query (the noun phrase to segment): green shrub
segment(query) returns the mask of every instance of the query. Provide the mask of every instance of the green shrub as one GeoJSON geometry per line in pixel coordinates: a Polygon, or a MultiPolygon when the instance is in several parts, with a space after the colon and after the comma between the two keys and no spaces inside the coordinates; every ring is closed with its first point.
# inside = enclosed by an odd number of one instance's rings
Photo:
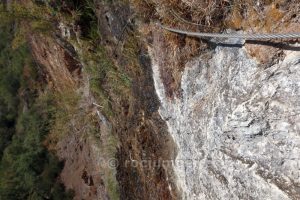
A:
{"type": "Polygon", "coordinates": [[[15,34],[15,23],[0,24],[0,116],[0,199],[6,200],[29,199],[35,200],[40,199],[72,199],[72,193],[66,192],[62,184],[58,181],[58,176],[64,164],[55,157],[54,153],[48,151],[43,143],[49,132],[53,115],[53,106],[51,98],[42,99],[38,97],[36,92],[32,85],[30,86],[27,82],[38,82],[36,69],[33,65],[31,58],[30,52],[25,43],[12,50],[12,44],[15,34]],[[26,78],[24,74],[24,66],[30,67],[30,75],[26,78]],[[30,77],[30,81],[26,80],[30,77]]]}
{"type": "Polygon", "coordinates": [[[47,105],[41,104],[41,105],[37,102],[28,111],[21,114],[18,119],[18,127],[19,133],[14,134],[11,144],[5,149],[1,163],[0,170],[0,199],[50,199],[58,199],[58,194],[60,199],[67,199],[68,194],[64,193],[64,189],[57,179],[58,176],[63,166],[54,155],[53,153],[49,152],[43,144],[43,142],[49,131],[51,114],[45,109],[47,105]]]}

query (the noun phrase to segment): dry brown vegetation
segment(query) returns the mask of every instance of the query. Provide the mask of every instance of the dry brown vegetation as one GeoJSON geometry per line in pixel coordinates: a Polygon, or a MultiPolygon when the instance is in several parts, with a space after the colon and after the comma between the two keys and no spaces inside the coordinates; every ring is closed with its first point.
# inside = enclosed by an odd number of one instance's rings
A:
{"type": "Polygon", "coordinates": [[[289,1],[287,0],[277,0],[273,1],[267,0],[260,0],[256,1],[246,0],[131,0],[132,3],[136,8],[140,15],[146,22],[159,20],[163,23],[171,26],[175,26],[183,28],[195,29],[196,28],[200,31],[219,31],[225,28],[231,27],[232,28],[241,29],[250,28],[247,26],[255,26],[263,24],[271,25],[270,23],[276,22],[286,15],[287,18],[298,14],[300,3],[296,0],[289,1]]]}
{"type": "MultiPolygon", "coordinates": [[[[252,33],[259,32],[294,32],[299,31],[299,26],[296,19],[299,12],[300,3],[296,0],[291,1],[285,0],[274,0],[276,1],[264,0],[253,1],[247,0],[141,0],[131,0],[145,25],[141,30],[148,38],[149,45],[154,47],[158,51],[160,51],[161,62],[159,63],[165,68],[161,71],[161,75],[168,94],[171,98],[176,95],[180,95],[180,86],[181,72],[186,62],[202,52],[207,50],[209,46],[205,41],[176,34],[165,31],[159,30],[153,22],[159,21],[163,24],[168,26],[186,30],[202,32],[221,32],[227,29],[241,30],[252,33]],[[156,38],[157,43],[153,44],[155,35],[160,38],[156,38]]],[[[251,51],[253,56],[258,57],[265,52],[270,51],[270,47],[265,47],[257,51],[258,47],[251,45],[251,51]],[[258,54],[254,52],[262,52],[258,54]]],[[[270,58],[257,58],[262,62],[267,62],[271,59],[270,58]]]]}

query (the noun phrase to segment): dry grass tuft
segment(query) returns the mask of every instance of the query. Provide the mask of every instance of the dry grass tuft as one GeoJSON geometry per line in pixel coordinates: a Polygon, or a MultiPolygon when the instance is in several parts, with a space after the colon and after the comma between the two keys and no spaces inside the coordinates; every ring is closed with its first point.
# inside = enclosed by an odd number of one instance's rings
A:
{"type": "Polygon", "coordinates": [[[140,16],[147,22],[151,20],[155,21],[159,20],[163,23],[172,26],[183,26],[187,28],[197,28],[201,30],[211,31],[216,28],[223,26],[223,22],[226,16],[229,12],[231,8],[228,0],[218,0],[198,1],[176,0],[147,0],[140,1],[136,0],[132,0],[133,4],[139,12],[140,16]],[[199,26],[194,26],[186,22],[190,22],[195,24],[199,24],[199,26]]]}

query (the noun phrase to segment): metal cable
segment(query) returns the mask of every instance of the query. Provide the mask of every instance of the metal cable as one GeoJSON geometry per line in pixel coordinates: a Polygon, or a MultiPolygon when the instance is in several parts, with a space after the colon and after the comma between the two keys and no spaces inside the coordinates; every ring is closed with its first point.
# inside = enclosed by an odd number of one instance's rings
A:
{"type": "Polygon", "coordinates": [[[159,26],[162,28],[171,32],[182,34],[195,37],[206,38],[236,38],[248,40],[255,40],[274,39],[296,39],[300,38],[300,33],[280,33],[268,34],[270,33],[262,34],[247,34],[227,33],[210,33],[194,32],[186,31],[172,28],[164,26],[158,23],[158,27],[159,26]]]}

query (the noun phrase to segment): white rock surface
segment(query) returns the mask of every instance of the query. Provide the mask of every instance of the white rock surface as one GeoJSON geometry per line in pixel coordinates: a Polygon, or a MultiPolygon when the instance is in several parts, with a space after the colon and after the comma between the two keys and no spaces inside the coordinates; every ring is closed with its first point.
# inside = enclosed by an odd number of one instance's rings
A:
{"type": "Polygon", "coordinates": [[[181,80],[182,98],[176,98],[172,100],[166,97],[159,70],[162,66],[158,65],[155,49],[150,49],[153,67],[153,75],[156,91],[161,102],[160,114],[167,123],[170,132],[178,146],[179,150],[174,168],[178,179],[177,183],[183,194],[183,199],[214,199],[231,199],[254,199],[271,200],[300,199],[300,88],[300,51],[285,51],[285,59],[277,64],[265,69],[248,56],[244,48],[222,47],[217,47],[210,60],[205,60],[200,57],[187,63],[181,80]]]}

